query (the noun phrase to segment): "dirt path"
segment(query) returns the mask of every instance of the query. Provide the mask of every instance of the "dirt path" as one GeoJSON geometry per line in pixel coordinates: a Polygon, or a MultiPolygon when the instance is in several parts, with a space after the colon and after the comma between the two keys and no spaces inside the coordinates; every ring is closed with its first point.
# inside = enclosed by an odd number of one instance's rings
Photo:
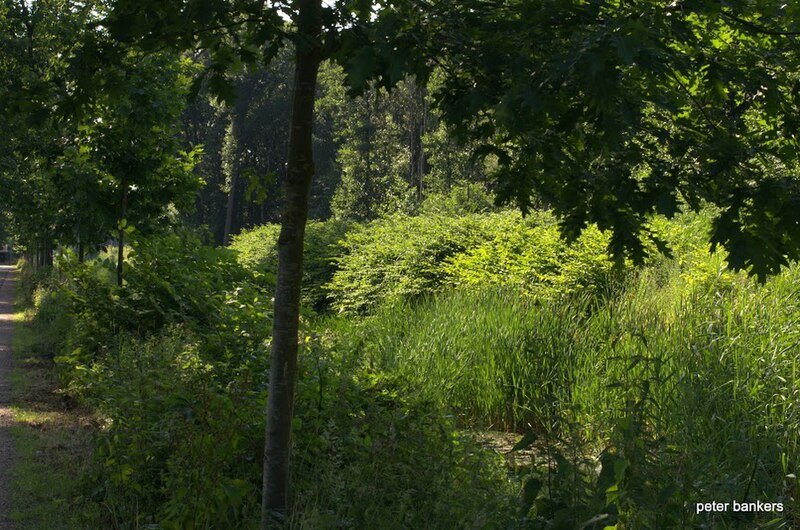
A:
{"type": "Polygon", "coordinates": [[[11,464],[13,460],[13,442],[8,429],[11,419],[11,414],[8,409],[11,399],[11,381],[12,359],[11,355],[13,306],[15,272],[12,266],[0,266],[0,530],[11,530],[14,526],[10,520],[11,474],[11,464]]]}

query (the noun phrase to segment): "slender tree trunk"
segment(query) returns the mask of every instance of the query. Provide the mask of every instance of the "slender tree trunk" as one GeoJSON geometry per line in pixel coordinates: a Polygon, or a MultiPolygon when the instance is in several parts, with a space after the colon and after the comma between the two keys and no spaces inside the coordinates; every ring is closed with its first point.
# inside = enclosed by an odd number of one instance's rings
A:
{"type": "Polygon", "coordinates": [[[117,285],[122,288],[123,280],[124,243],[125,230],[127,223],[127,219],[128,191],[127,180],[123,178],[122,181],[121,215],[120,219],[118,237],[117,275],[117,285]],[[122,225],[124,221],[125,226],[122,225]]]}
{"type": "Polygon", "coordinates": [[[223,237],[223,245],[229,246],[232,227],[233,214],[235,203],[235,197],[237,182],[237,174],[234,170],[231,177],[231,182],[230,189],[227,200],[226,213],[223,237]]]}
{"type": "Polygon", "coordinates": [[[416,199],[418,204],[422,201],[423,189],[423,178],[426,172],[426,165],[423,138],[426,131],[427,123],[427,101],[426,96],[427,92],[424,87],[415,87],[414,92],[414,105],[412,108],[411,138],[410,183],[416,188],[416,199]]]}
{"type": "Polygon", "coordinates": [[[298,14],[297,23],[298,33],[304,38],[296,46],[295,74],[284,207],[278,244],[278,269],[275,296],[264,462],[262,512],[262,529],[282,527],[288,514],[289,470],[291,439],[291,428],[297,367],[299,317],[301,290],[304,234],[307,218],[311,182],[314,173],[312,140],[316,83],[321,59],[320,41],[322,8],[321,0],[297,0],[298,14]]]}
{"type": "Polygon", "coordinates": [[[427,88],[423,86],[420,90],[422,101],[422,115],[419,132],[419,152],[417,173],[418,177],[418,185],[419,195],[418,200],[422,201],[422,193],[424,185],[423,178],[429,171],[423,138],[427,131],[428,123],[428,111],[427,88]]]}
{"type": "Polygon", "coordinates": [[[78,251],[78,259],[79,263],[84,263],[84,261],[85,251],[83,238],[79,238],[78,251]]]}
{"type": "Polygon", "coordinates": [[[227,159],[223,161],[223,168],[230,183],[230,188],[228,193],[224,228],[223,239],[223,245],[227,246],[230,242],[230,238],[233,225],[233,219],[238,180],[237,150],[233,115],[230,119],[229,128],[225,138],[225,144],[223,154],[227,159]]]}

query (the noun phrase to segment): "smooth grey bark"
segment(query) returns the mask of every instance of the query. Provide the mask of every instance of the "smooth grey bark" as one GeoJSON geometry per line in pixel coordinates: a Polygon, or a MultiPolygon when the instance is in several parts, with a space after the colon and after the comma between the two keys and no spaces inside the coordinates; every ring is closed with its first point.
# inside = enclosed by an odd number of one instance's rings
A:
{"type": "Polygon", "coordinates": [[[322,10],[321,0],[297,0],[298,15],[296,25],[299,37],[296,47],[295,73],[284,206],[278,243],[278,266],[274,308],[272,346],[268,395],[262,500],[262,529],[283,527],[289,511],[289,470],[291,443],[291,429],[297,368],[299,319],[303,265],[303,243],[307,218],[311,183],[314,172],[313,155],[313,134],[315,93],[321,57],[320,41],[322,10]]]}

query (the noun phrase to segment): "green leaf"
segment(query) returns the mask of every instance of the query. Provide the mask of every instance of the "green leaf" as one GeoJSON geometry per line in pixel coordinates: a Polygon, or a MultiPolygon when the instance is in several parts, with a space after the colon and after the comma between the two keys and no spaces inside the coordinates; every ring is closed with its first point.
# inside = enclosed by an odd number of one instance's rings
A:
{"type": "Polygon", "coordinates": [[[543,486],[543,482],[536,478],[531,478],[526,481],[523,489],[520,501],[520,515],[523,516],[527,515],[543,486]]]}
{"type": "Polygon", "coordinates": [[[537,439],[537,435],[532,431],[527,433],[511,448],[510,452],[513,452],[526,449],[530,447],[537,439]]]}

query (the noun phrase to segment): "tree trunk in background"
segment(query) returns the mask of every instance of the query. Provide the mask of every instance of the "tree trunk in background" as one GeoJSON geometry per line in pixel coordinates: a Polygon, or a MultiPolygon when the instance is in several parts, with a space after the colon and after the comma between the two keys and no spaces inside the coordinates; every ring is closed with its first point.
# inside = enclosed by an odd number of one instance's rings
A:
{"type": "Polygon", "coordinates": [[[275,296],[264,461],[262,512],[262,529],[282,527],[288,514],[289,472],[291,433],[297,365],[299,316],[301,292],[304,235],[307,218],[311,182],[314,173],[312,140],[316,83],[321,59],[320,41],[322,9],[321,0],[297,0],[298,14],[296,21],[299,35],[308,39],[297,44],[287,171],[285,186],[285,201],[278,244],[278,268],[275,296]]]}
{"type": "Polygon", "coordinates": [[[46,266],[51,267],[53,266],[54,255],[54,251],[53,244],[52,240],[48,238],[46,241],[45,254],[46,266]]]}
{"type": "Polygon", "coordinates": [[[79,237],[78,252],[78,259],[79,263],[84,263],[84,258],[85,252],[83,239],[79,237]]]}
{"type": "Polygon", "coordinates": [[[233,116],[231,112],[222,149],[222,157],[223,171],[229,183],[229,190],[227,200],[223,239],[223,246],[229,245],[230,241],[237,188],[238,175],[237,158],[237,150],[233,116]]]}
{"type": "Polygon", "coordinates": [[[127,217],[128,190],[127,181],[123,177],[122,184],[121,215],[120,219],[118,237],[118,248],[117,271],[117,285],[122,288],[123,280],[124,241],[125,227],[123,223],[127,224],[126,215],[127,217]]]}
{"type": "Polygon", "coordinates": [[[230,189],[227,200],[226,213],[223,237],[223,245],[229,246],[232,227],[233,212],[235,203],[235,196],[237,181],[237,174],[234,172],[231,179],[230,189]]]}
{"type": "Polygon", "coordinates": [[[427,126],[427,114],[428,112],[427,91],[426,87],[415,87],[414,92],[414,104],[412,110],[411,137],[410,144],[411,153],[410,168],[410,183],[416,188],[416,198],[418,204],[422,201],[423,191],[423,179],[427,171],[427,167],[423,139],[427,126]]]}

